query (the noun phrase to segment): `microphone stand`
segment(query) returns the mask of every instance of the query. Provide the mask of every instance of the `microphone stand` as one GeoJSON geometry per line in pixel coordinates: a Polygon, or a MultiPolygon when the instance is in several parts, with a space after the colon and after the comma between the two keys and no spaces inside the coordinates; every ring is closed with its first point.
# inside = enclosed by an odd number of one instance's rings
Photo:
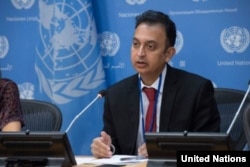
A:
{"type": "Polygon", "coordinates": [[[79,117],[94,103],[98,98],[102,98],[104,96],[100,93],[85,107],[78,115],[77,115],[73,118],[75,119],[73,119],[68,127],[65,132],[67,133],[70,129],[73,124],[78,118],[79,117]]]}
{"type": "Polygon", "coordinates": [[[244,97],[235,115],[232,122],[231,123],[226,133],[229,134],[236,120],[237,119],[241,109],[242,109],[244,103],[249,93],[250,89],[250,82],[249,80],[248,87],[247,92],[246,92],[244,97]]]}

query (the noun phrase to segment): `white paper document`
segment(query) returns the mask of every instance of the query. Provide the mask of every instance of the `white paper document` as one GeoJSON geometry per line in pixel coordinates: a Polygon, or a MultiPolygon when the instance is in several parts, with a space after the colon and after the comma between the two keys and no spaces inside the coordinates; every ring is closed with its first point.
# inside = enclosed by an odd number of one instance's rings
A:
{"type": "Polygon", "coordinates": [[[76,157],[76,160],[78,165],[83,164],[92,164],[97,165],[108,164],[119,165],[123,165],[137,163],[144,162],[148,160],[148,159],[145,158],[140,156],[121,155],[120,155],[115,155],[110,158],[101,158],[99,159],[91,157],[76,157]]]}

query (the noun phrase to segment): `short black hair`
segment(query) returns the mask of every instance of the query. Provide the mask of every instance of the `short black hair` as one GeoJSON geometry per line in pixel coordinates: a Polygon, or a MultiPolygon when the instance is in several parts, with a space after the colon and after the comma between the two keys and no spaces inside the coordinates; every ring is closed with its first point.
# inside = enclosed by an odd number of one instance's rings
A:
{"type": "Polygon", "coordinates": [[[154,24],[161,24],[166,27],[165,28],[166,36],[169,41],[168,41],[170,46],[174,46],[175,45],[176,37],[176,27],[174,22],[170,19],[168,15],[162,12],[158,11],[150,10],[148,10],[143,13],[137,16],[136,17],[136,21],[135,28],[137,28],[141,23],[154,24]]]}

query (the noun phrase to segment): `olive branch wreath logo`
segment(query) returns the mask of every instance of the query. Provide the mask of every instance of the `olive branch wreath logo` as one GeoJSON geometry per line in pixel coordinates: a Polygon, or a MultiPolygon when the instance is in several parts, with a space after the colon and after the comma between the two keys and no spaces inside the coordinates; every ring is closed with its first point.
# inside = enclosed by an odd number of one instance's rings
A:
{"type": "Polygon", "coordinates": [[[74,98],[83,96],[87,94],[93,89],[97,88],[99,86],[105,81],[104,76],[104,72],[102,66],[102,61],[98,61],[97,68],[95,69],[90,70],[85,76],[80,76],[73,79],[69,82],[63,81],[65,82],[54,81],[51,79],[46,78],[46,77],[43,73],[38,66],[35,66],[35,69],[38,76],[40,85],[40,90],[42,91],[43,90],[46,95],[52,100],[59,104],[63,104],[68,103],[74,98]]]}

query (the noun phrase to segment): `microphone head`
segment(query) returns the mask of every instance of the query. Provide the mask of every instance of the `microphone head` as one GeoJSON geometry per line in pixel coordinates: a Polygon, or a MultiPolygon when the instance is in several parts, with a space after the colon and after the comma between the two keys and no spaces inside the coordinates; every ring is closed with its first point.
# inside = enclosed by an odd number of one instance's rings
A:
{"type": "Polygon", "coordinates": [[[106,90],[102,90],[101,91],[100,90],[98,94],[101,98],[104,97],[106,94],[106,90]]]}

